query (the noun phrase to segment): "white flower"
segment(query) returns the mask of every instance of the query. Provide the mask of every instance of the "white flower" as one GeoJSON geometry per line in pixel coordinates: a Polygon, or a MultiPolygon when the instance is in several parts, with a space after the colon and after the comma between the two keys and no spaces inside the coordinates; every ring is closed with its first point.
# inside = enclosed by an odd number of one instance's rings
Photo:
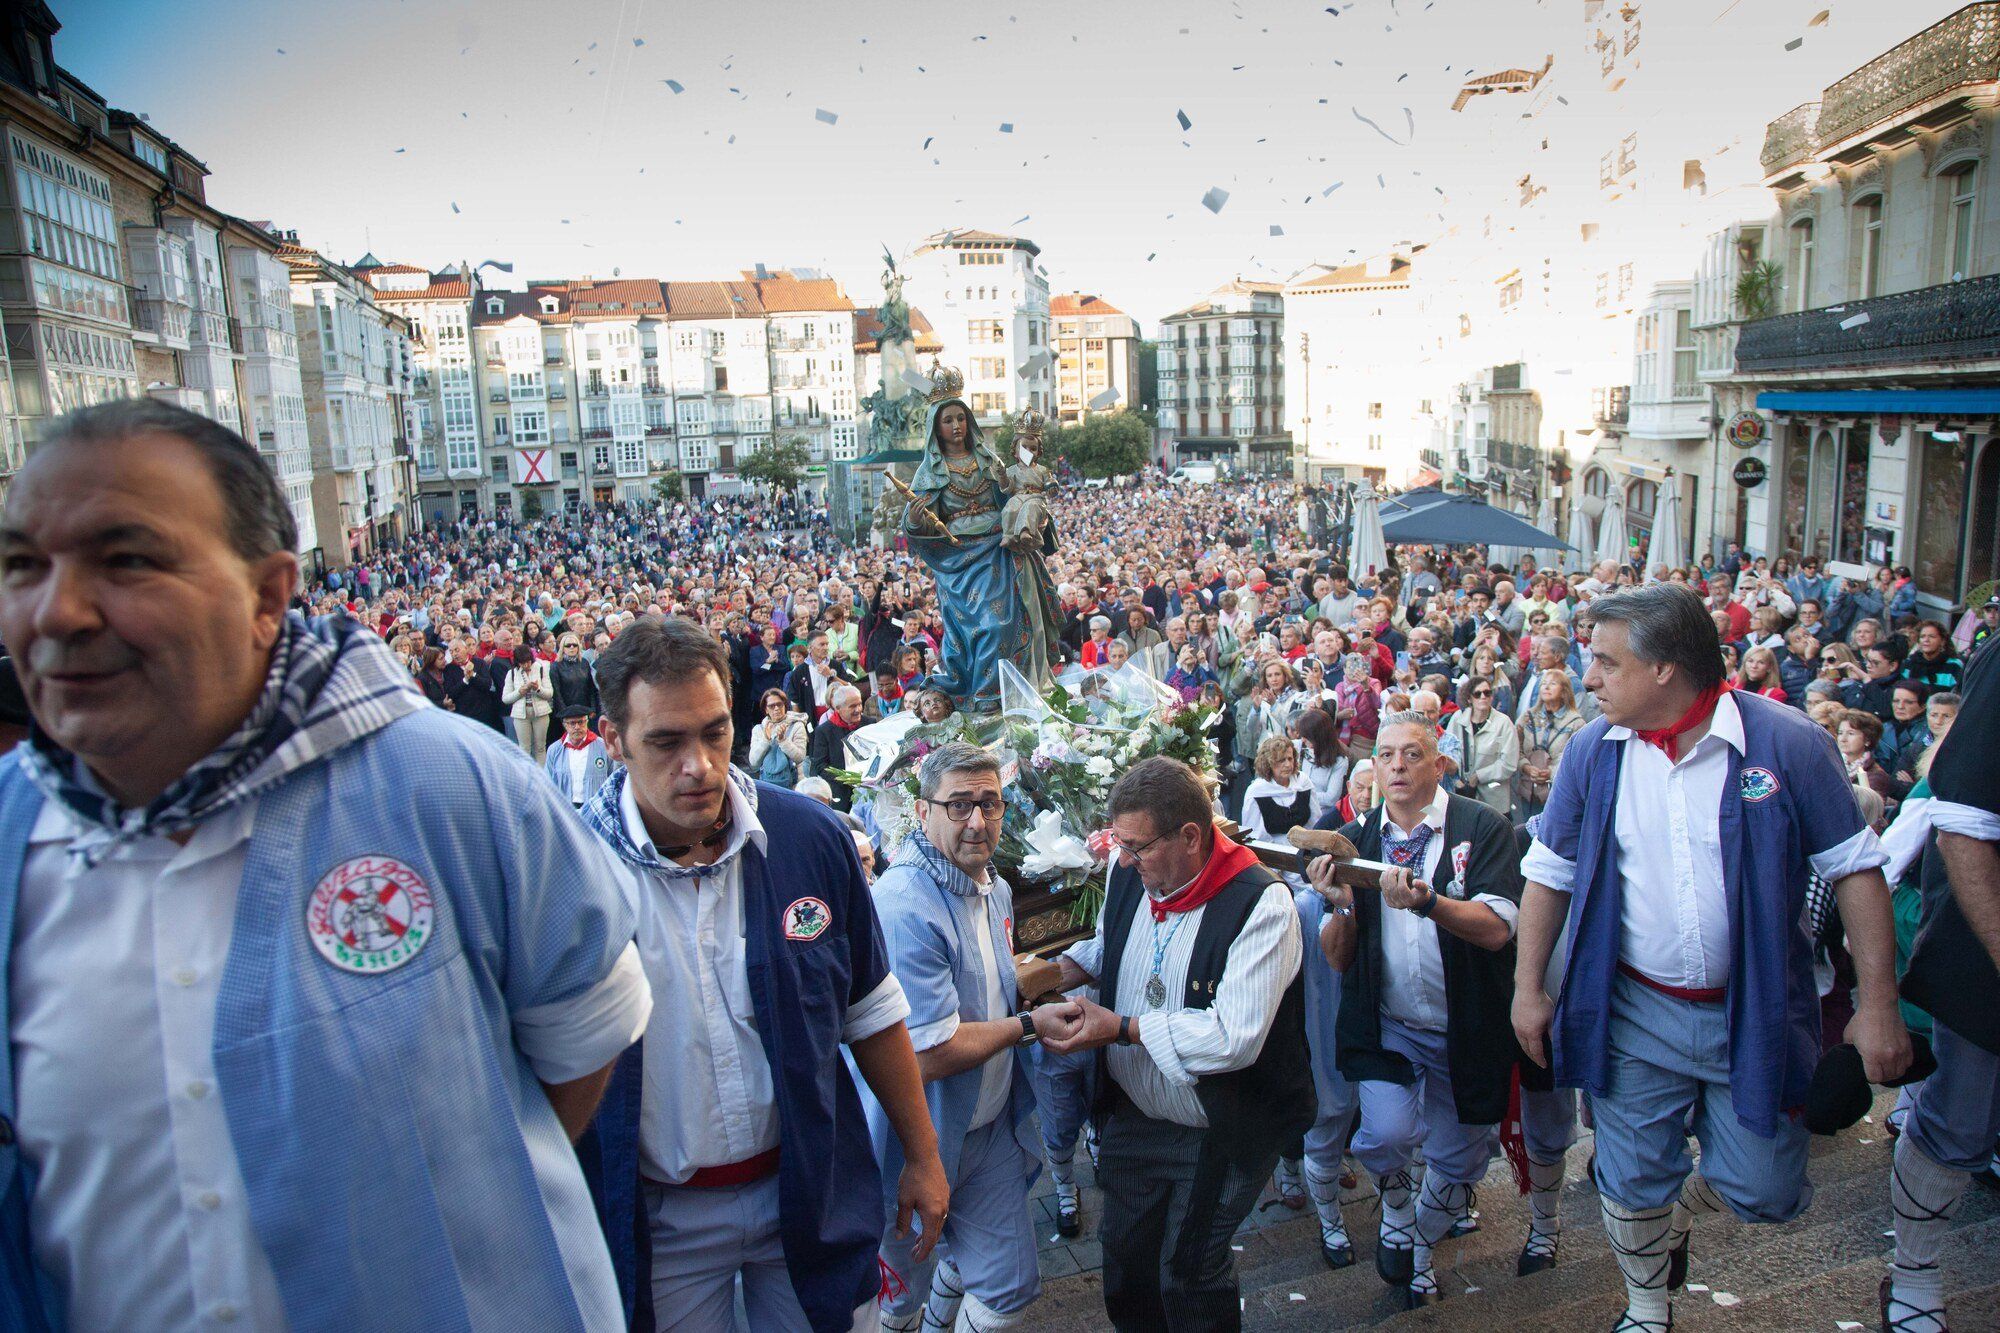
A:
{"type": "Polygon", "coordinates": [[[1087,760],[1085,767],[1092,776],[1102,780],[1108,780],[1114,775],[1116,768],[1112,760],[1108,757],[1100,754],[1093,756],[1087,760]]]}

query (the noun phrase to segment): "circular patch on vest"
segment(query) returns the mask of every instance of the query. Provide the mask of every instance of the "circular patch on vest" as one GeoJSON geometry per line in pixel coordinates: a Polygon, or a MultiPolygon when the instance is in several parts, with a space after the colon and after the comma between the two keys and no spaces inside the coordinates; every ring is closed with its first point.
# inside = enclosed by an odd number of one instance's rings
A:
{"type": "Polygon", "coordinates": [[[360,856],[341,863],[323,875],[308,901],[305,921],[309,937],[323,959],[342,970],[362,975],[394,971],[414,959],[429,939],[433,924],[433,895],[422,878],[407,864],[386,856],[360,856]]]}
{"type": "Polygon", "coordinates": [[[1778,778],[1771,770],[1760,767],[1747,767],[1741,770],[1740,778],[1742,799],[1747,802],[1761,802],[1780,790],[1778,778]]]}
{"type": "Polygon", "coordinates": [[[784,911],[782,924],[785,938],[796,941],[810,941],[819,937],[831,925],[831,913],[827,904],[817,897],[805,897],[791,903],[784,911]]]}

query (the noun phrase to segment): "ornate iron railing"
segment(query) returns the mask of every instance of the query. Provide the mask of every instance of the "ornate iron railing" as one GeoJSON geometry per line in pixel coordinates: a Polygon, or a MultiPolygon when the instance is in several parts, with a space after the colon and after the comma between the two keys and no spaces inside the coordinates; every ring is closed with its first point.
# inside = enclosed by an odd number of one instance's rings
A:
{"type": "Polygon", "coordinates": [[[1737,370],[1751,372],[2000,358],[2000,274],[1748,322],[1742,326],[1736,349],[1737,370]]]}
{"type": "Polygon", "coordinates": [[[1972,4],[1894,47],[1827,88],[1821,100],[1818,133],[1821,143],[1832,144],[1963,85],[2000,81],[2000,3],[1972,4]]]}

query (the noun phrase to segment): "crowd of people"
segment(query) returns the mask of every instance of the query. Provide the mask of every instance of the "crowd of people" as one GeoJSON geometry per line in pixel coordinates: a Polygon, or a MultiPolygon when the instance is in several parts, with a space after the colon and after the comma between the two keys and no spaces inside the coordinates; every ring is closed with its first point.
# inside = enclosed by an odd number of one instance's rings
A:
{"type": "Polygon", "coordinates": [[[1229,1239],[1265,1188],[1318,1217],[1324,1263],[1342,1269],[1371,1247],[1376,1271],[1412,1308],[1442,1299],[1438,1253],[1477,1222],[1472,1191],[1504,1155],[1531,1202],[1519,1273],[1558,1265],[1568,1154],[1582,1124],[1594,1130],[1591,1178],[1627,1291],[1621,1333],[1667,1333],[1700,1213],[1785,1222],[1808,1206],[1807,1140],[1858,1120],[1875,1085],[1897,1085],[1886,1333],[1945,1330],[1939,1248],[1966,1180],[1991,1172],[2000,1126],[2000,1034],[1980,998],[2000,983],[2000,715],[1999,598],[1956,627],[1923,616],[1905,570],[1856,581],[1730,549],[1682,570],[1491,563],[1479,549],[1400,550],[1390,570],[1353,570],[1301,530],[1291,486],[1271,481],[1050,490],[1064,668],[1142,672],[1186,702],[1214,704],[1217,784],[1167,758],[1122,773],[1106,805],[1104,904],[1093,931],[1052,959],[1016,954],[1013,888],[996,869],[1007,775],[1000,757],[961,741],[924,756],[912,829],[889,848],[850,807],[848,736],[904,709],[938,721],[961,702],[931,685],[944,637],[936,590],[906,545],[847,546],[808,500],[737,498],[440,524],[302,589],[286,502],[250,445],[200,418],[145,400],[79,412],[47,438],[8,494],[0,621],[34,726],[0,774],[0,994],[0,1326],[33,1330],[153,1327],[723,1329],[926,1329],[1023,1327],[1040,1290],[1030,1184],[1048,1169],[1064,1235],[1082,1229],[1075,1152],[1097,1156],[1106,1315],[1119,1330],[1235,1329],[1242,1319],[1229,1239]],[[1340,1200],[1363,1171],[1380,1199],[1373,1247],[1356,1245],[1340,1200]]]}

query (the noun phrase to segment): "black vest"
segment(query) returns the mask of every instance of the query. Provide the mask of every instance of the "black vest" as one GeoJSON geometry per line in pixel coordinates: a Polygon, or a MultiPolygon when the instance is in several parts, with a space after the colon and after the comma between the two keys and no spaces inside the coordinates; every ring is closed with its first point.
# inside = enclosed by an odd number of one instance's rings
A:
{"type": "MultiPolygon", "coordinates": [[[[1224,1132],[1207,1140],[1230,1159],[1254,1171],[1269,1171],[1276,1153],[1312,1125],[1317,1110],[1305,1037],[1302,971],[1287,985],[1258,1058],[1243,1069],[1197,1077],[1196,1094],[1210,1127],[1224,1132]]],[[[1259,864],[1234,877],[1206,904],[1190,956],[1181,1008],[1209,1009],[1225,970],[1229,950],[1267,888],[1278,881],[1259,864]]],[[[1134,920],[1146,895],[1136,870],[1122,860],[1109,877],[1104,907],[1105,936],[1099,990],[1103,1004],[1116,1008],[1121,961],[1134,920]]],[[[1108,1112],[1112,1080],[1099,1053],[1097,1116],[1108,1112]]]]}
{"type": "MultiPolygon", "coordinates": [[[[1524,1086],[1547,1088],[1547,1081],[1527,1075],[1534,1067],[1523,1059],[1511,1023],[1515,945],[1511,940],[1499,951],[1484,950],[1440,928],[1437,935],[1445,982],[1447,1018],[1446,1043],[1456,1111],[1461,1124],[1498,1124],[1507,1114],[1513,1069],[1523,1065],[1524,1086]]],[[[1384,909],[1378,892],[1355,893],[1356,952],[1351,966],[1341,975],[1342,995],[1336,1026],[1336,1067],[1348,1080],[1410,1084],[1416,1075],[1407,1057],[1382,1045],[1381,1004],[1385,984],[1381,918],[1384,909]]],[[[1484,893],[1520,902],[1522,881],[1510,822],[1479,801],[1452,795],[1447,802],[1443,839],[1445,847],[1432,888],[1439,896],[1462,900],[1484,893]],[[1455,849],[1466,848],[1464,872],[1459,871],[1455,849]]],[[[1387,808],[1378,805],[1363,818],[1341,828],[1364,860],[1383,860],[1381,827],[1387,808]]],[[[1338,817],[1330,812],[1321,825],[1332,824],[1338,817]]]]}
{"type": "Polygon", "coordinates": [[[1300,792],[1289,805],[1280,804],[1276,797],[1254,797],[1269,837],[1281,841],[1292,828],[1306,825],[1310,820],[1311,801],[1309,793],[1300,792]]]}

